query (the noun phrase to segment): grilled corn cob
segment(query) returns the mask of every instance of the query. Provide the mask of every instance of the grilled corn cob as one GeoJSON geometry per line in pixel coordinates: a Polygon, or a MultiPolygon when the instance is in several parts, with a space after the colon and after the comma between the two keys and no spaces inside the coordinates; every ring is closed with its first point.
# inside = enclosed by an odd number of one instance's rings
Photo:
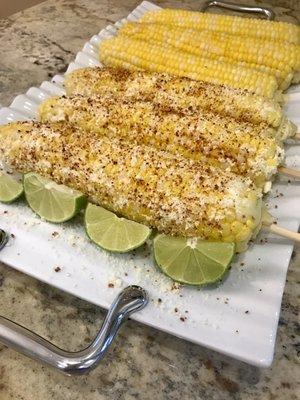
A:
{"type": "Polygon", "coordinates": [[[64,86],[68,95],[79,94],[88,96],[96,94],[103,96],[107,94],[119,94],[123,97],[134,100],[149,100],[161,106],[185,113],[196,113],[205,110],[212,110],[222,115],[255,123],[265,123],[277,128],[282,122],[283,115],[280,105],[273,100],[254,95],[244,90],[234,89],[224,86],[166,74],[152,73],[145,71],[129,71],[125,69],[103,68],[93,68],[89,67],[73,71],[65,76],[64,86]]]}
{"type": "Polygon", "coordinates": [[[133,102],[111,99],[111,101],[96,96],[88,98],[78,95],[70,97],[57,97],[49,98],[41,104],[39,111],[40,118],[42,122],[68,121],[87,131],[114,138],[116,137],[128,142],[148,145],[190,158],[196,161],[201,161],[231,170],[236,173],[248,176],[259,186],[263,187],[277,171],[277,167],[283,159],[284,152],[277,142],[268,132],[262,133],[266,127],[239,122],[207,112],[188,116],[164,110],[148,102],[133,102]]]}
{"type": "Polygon", "coordinates": [[[136,39],[159,43],[164,43],[179,49],[198,56],[226,62],[235,66],[239,65],[257,70],[275,76],[281,89],[286,89],[291,83],[293,76],[293,71],[300,71],[300,46],[290,45],[281,46],[277,44],[263,40],[248,38],[247,40],[243,37],[208,31],[198,31],[196,30],[157,24],[147,24],[132,22],[128,22],[120,29],[119,34],[136,38],[136,39]]]}
{"type": "Polygon", "coordinates": [[[110,38],[105,40],[100,43],[100,61],[109,66],[118,67],[122,67],[125,61],[127,68],[129,63],[136,67],[154,72],[164,72],[197,80],[219,84],[223,84],[235,88],[245,89],[262,96],[272,98],[277,95],[278,84],[275,77],[262,72],[247,68],[226,63],[221,61],[204,58],[179,50],[165,44],[161,44],[151,43],[120,35],[116,37],[110,38]]]}
{"type": "Polygon", "coordinates": [[[275,101],[251,94],[247,91],[231,88],[221,85],[217,85],[174,76],[166,74],[152,73],[144,71],[130,71],[125,69],[103,68],[82,68],[66,75],[64,84],[68,95],[77,94],[88,96],[97,94],[108,101],[112,101],[111,95],[118,101],[123,98],[132,101],[150,101],[162,108],[188,115],[212,110],[220,115],[235,118],[240,124],[246,121],[261,125],[261,134],[268,133],[280,142],[296,134],[296,126],[284,117],[281,108],[275,101]],[[276,129],[268,129],[266,125],[276,127],[276,129]]]}
{"type": "Polygon", "coordinates": [[[65,184],[86,194],[90,201],[103,206],[128,218],[155,228],[164,233],[189,237],[200,237],[225,241],[246,242],[261,223],[261,191],[254,186],[250,179],[197,162],[143,145],[137,146],[114,139],[104,137],[100,138],[91,133],[86,133],[65,123],[43,124],[31,121],[14,123],[0,127],[0,159],[16,171],[23,172],[33,171],[50,178],[60,184],[65,184]]]}
{"type": "Polygon", "coordinates": [[[282,22],[269,21],[258,19],[216,14],[196,12],[177,9],[164,9],[147,12],[139,21],[149,23],[158,23],[166,25],[177,26],[202,30],[210,30],[218,32],[223,32],[235,35],[240,35],[246,37],[250,37],[266,39],[273,41],[286,42],[296,44],[300,44],[300,28],[294,24],[282,22]]]}

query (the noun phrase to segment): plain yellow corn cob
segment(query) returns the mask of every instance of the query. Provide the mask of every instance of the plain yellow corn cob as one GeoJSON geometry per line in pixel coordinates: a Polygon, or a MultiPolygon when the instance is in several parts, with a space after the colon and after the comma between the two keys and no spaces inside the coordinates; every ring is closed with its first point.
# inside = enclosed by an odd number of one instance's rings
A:
{"type": "Polygon", "coordinates": [[[240,242],[249,240],[253,232],[261,223],[261,191],[254,187],[250,179],[241,177],[229,172],[162,151],[143,145],[137,146],[109,138],[100,138],[93,134],[79,130],[64,123],[44,124],[30,121],[14,123],[0,127],[0,159],[17,171],[24,172],[34,171],[57,182],[81,191],[86,194],[89,200],[135,221],[143,223],[164,233],[189,237],[201,237],[209,239],[240,242]]]}
{"type": "Polygon", "coordinates": [[[271,98],[275,96],[278,86],[276,78],[267,74],[251,69],[238,66],[238,67],[220,61],[203,58],[175,49],[167,45],[149,43],[125,36],[121,36],[116,37],[104,40],[100,44],[100,61],[109,66],[121,67],[112,62],[111,57],[140,68],[154,72],[164,72],[176,75],[218,84],[223,84],[235,88],[245,89],[262,96],[271,98]]]}
{"type": "Polygon", "coordinates": [[[119,34],[129,36],[141,40],[159,43],[164,43],[197,56],[210,58],[235,65],[239,65],[257,70],[275,76],[279,83],[282,90],[286,89],[291,83],[293,76],[293,71],[300,71],[300,46],[286,44],[284,47],[280,44],[258,39],[247,38],[246,41],[244,37],[209,31],[198,31],[194,29],[190,29],[158,24],[150,24],[131,22],[127,22],[120,30],[119,34]]]}
{"type": "Polygon", "coordinates": [[[188,158],[218,166],[249,177],[260,187],[264,187],[266,183],[277,172],[277,168],[283,159],[284,152],[275,139],[270,136],[269,132],[263,133],[265,126],[255,125],[240,122],[208,112],[186,116],[163,109],[148,102],[132,102],[93,96],[89,98],[78,95],[70,97],[56,97],[50,98],[42,103],[39,109],[40,121],[45,122],[67,121],[83,129],[106,137],[119,138],[127,142],[150,145],[176,154],[180,154],[188,158]]]}
{"type": "Polygon", "coordinates": [[[276,127],[281,126],[283,119],[283,114],[280,105],[272,100],[242,90],[214,84],[166,74],[152,73],[145,71],[130,71],[125,69],[103,68],[94,68],[90,67],[76,70],[66,75],[64,83],[67,95],[79,94],[88,96],[95,95],[105,96],[113,94],[129,100],[147,100],[165,108],[186,114],[192,114],[207,111],[213,111],[221,115],[257,124],[264,123],[276,127]]]}
{"type": "Polygon", "coordinates": [[[300,44],[300,30],[298,26],[294,24],[282,22],[268,21],[255,18],[247,18],[234,16],[205,13],[176,9],[164,9],[147,12],[140,20],[141,22],[154,23],[160,23],[166,25],[178,26],[200,30],[210,30],[218,32],[223,32],[235,35],[240,35],[246,37],[250,37],[266,39],[273,41],[281,41],[296,44],[300,44]]]}

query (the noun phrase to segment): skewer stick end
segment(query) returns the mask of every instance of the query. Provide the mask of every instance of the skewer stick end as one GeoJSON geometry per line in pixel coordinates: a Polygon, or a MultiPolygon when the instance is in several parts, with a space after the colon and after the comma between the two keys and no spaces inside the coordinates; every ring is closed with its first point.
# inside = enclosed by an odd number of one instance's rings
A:
{"type": "Polygon", "coordinates": [[[281,166],[281,167],[278,168],[278,172],[282,174],[283,175],[294,178],[295,179],[300,180],[300,170],[295,169],[281,166]]]}
{"type": "Polygon", "coordinates": [[[276,235],[289,239],[293,241],[298,242],[300,243],[300,233],[291,231],[282,227],[281,227],[276,224],[272,224],[270,225],[265,225],[263,226],[264,230],[265,230],[276,235]]]}

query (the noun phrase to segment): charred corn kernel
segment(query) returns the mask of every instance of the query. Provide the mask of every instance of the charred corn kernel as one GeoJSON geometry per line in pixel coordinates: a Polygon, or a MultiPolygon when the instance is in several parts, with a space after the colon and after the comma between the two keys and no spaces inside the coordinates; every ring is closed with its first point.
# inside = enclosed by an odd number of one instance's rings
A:
{"type": "MultiPolygon", "coordinates": [[[[155,228],[164,233],[189,237],[212,238],[218,240],[228,240],[228,236],[223,236],[223,226],[227,229],[227,215],[232,214],[242,227],[247,229],[247,220],[253,219],[258,226],[261,218],[261,191],[255,187],[249,178],[244,178],[223,170],[143,145],[135,145],[110,138],[100,138],[91,133],[84,132],[65,123],[42,124],[34,121],[14,123],[0,127],[0,159],[16,171],[23,172],[33,171],[50,178],[60,184],[65,184],[86,194],[90,201],[105,207],[128,218],[155,228]]],[[[238,233],[230,231],[230,238],[235,239],[238,233]]]]}
{"type": "Polygon", "coordinates": [[[221,61],[204,58],[175,49],[171,45],[151,43],[121,35],[116,37],[110,38],[105,40],[100,43],[100,61],[107,66],[116,66],[111,58],[122,60],[126,63],[126,65],[130,64],[140,68],[154,72],[164,72],[197,80],[218,84],[222,84],[230,87],[244,89],[265,97],[272,98],[276,95],[278,84],[276,78],[265,73],[251,69],[226,63],[221,61]]]}
{"type": "Polygon", "coordinates": [[[117,137],[125,141],[154,146],[159,149],[164,149],[175,154],[180,154],[193,160],[207,162],[225,169],[229,169],[236,173],[251,177],[257,185],[262,186],[270,179],[283,159],[284,152],[275,139],[261,132],[265,126],[247,124],[247,123],[216,115],[210,112],[206,112],[186,116],[173,112],[163,110],[149,102],[109,101],[98,96],[88,97],[78,95],[70,97],[57,97],[49,98],[41,104],[39,111],[41,122],[67,121],[83,129],[100,135],[114,138],[117,137]]]}
{"type": "Polygon", "coordinates": [[[149,23],[157,23],[167,25],[191,28],[198,30],[207,30],[226,33],[240,36],[267,39],[271,41],[281,41],[296,44],[300,44],[300,28],[294,24],[283,22],[268,21],[254,18],[247,18],[234,16],[205,13],[176,9],[163,9],[147,12],[140,20],[140,22],[149,23]]]}
{"type": "Polygon", "coordinates": [[[129,71],[125,69],[103,68],[82,68],[66,75],[64,84],[68,95],[77,94],[89,96],[97,94],[103,97],[112,95],[131,100],[148,100],[162,107],[186,114],[200,113],[204,110],[212,110],[219,114],[237,119],[242,119],[256,124],[265,123],[274,127],[281,126],[283,119],[283,114],[280,105],[272,100],[242,90],[214,84],[166,74],[150,73],[143,71],[129,71]]]}
{"type": "Polygon", "coordinates": [[[159,43],[165,43],[176,48],[201,57],[206,57],[225,62],[234,65],[240,65],[244,67],[256,69],[260,71],[276,77],[282,89],[286,89],[291,83],[293,76],[293,71],[300,70],[300,46],[289,44],[282,46],[282,44],[259,39],[245,38],[241,36],[209,31],[190,29],[158,24],[149,24],[133,22],[127,22],[121,29],[119,34],[129,36],[141,40],[159,43]]]}

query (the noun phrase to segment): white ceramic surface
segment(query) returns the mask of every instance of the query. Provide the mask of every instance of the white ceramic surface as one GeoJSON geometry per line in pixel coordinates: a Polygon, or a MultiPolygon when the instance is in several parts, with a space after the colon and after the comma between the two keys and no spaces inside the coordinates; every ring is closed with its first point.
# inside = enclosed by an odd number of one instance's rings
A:
{"type": "MultiPolygon", "coordinates": [[[[0,254],[0,260],[23,272],[102,307],[108,307],[117,291],[129,284],[139,284],[148,290],[151,300],[149,306],[133,318],[141,322],[255,365],[268,367],[272,361],[281,302],[287,270],[293,249],[292,244],[285,240],[268,235],[260,236],[247,252],[237,257],[230,274],[224,283],[218,287],[209,289],[181,288],[174,288],[170,280],[158,272],[152,261],[149,244],[134,255],[113,255],[99,249],[87,240],[80,219],[63,225],[52,225],[38,219],[24,203],[21,202],[13,205],[0,205],[0,227],[14,235],[9,244],[0,254]],[[54,272],[57,265],[61,268],[61,272],[54,272]],[[115,287],[108,287],[111,282],[115,287]]],[[[298,183],[288,183],[286,179],[278,178],[270,194],[266,200],[273,215],[277,217],[279,225],[297,231],[300,220],[300,188],[298,183]]],[[[30,88],[25,95],[17,96],[10,107],[0,109],[0,124],[35,117],[38,104],[47,97],[63,93],[63,76],[57,75],[49,82],[43,82],[40,88],[30,88]]],[[[122,20],[114,26],[110,26],[93,37],[76,56],[75,62],[70,64],[68,71],[87,66],[101,65],[97,60],[97,48],[101,40],[115,33],[122,20]]],[[[290,91],[286,108],[287,114],[298,126],[300,132],[300,87],[294,87],[290,91]]],[[[291,141],[287,146],[287,164],[300,168],[300,145],[291,141]]],[[[146,11],[158,7],[150,3],[144,2],[127,18],[134,21],[146,11]]]]}

